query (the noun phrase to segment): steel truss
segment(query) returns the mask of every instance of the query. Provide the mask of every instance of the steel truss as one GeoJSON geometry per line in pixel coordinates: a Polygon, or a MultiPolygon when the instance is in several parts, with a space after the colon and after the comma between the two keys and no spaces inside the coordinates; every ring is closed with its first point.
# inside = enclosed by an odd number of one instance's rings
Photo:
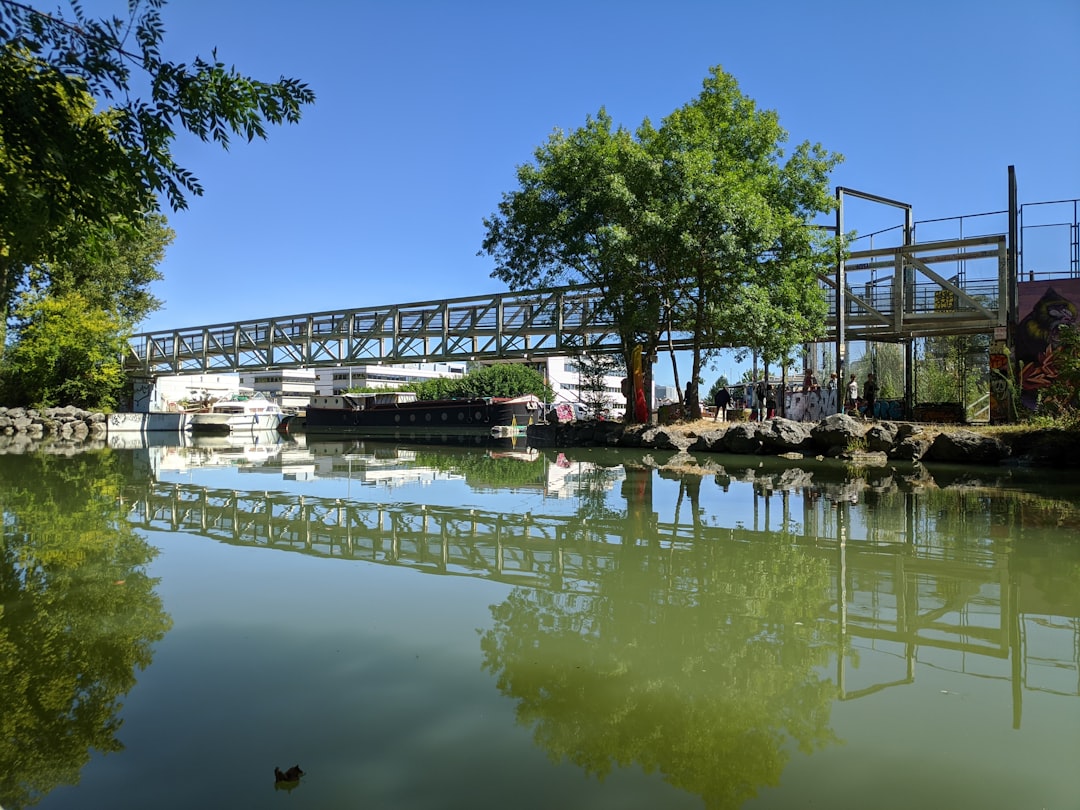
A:
{"type": "MultiPolygon", "coordinates": [[[[557,288],[376,307],[355,308],[144,333],[131,337],[126,363],[129,373],[146,376],[281,368],[458,361],[516,360],[589,353],[615,353],[621,348],[617,327],[603,308],[600,290],[585,286],[557,288]]],[[[850,254],[833,275],[821,276],[822,283],[834,291],[843,276],[845,311],[845,339],[893,341],[930,335],[986,332],[1007,323],[1006,237],[990,236],[869,250],[850,254]]],[[[836,340],[835,291],[825,333],[819,340],[836,340]]],[[[675,333],[672,342],[676,349],[689,347],[689,336],[675,333]]]]}

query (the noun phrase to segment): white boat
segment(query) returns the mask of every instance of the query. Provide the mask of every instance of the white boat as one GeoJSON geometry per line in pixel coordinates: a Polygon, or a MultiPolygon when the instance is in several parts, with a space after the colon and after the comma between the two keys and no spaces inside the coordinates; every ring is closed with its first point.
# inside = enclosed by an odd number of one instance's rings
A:
{"type": "Polygon", "coordinates": [[[248,395],[238,395],[212,403],[209,411],[191,414],[188,421],[192,433],[226,433],[277,430],[283,416],[281,406],[258,393],[248,395]]]}

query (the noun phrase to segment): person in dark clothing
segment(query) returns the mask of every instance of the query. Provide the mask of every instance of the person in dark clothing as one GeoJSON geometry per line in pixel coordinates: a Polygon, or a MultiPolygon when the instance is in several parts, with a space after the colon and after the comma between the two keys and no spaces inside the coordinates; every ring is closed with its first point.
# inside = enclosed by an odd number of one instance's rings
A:
{"type": "Polygon", "coordinates": [[[874,418],[874,412],[877,390],[877,385],[874,373],[869,373],[863,387],[863,397],[865,404],[864,416],[868,419],[874,418]]]}
{"type": "Polygon", "coordinates": [[[714,421],[718,421],[722,415],[724,421],[726,421],[726,411],[731,401],[731,397],[730,393],[726,387],[723,386],[716,392],[714,402],[717,411],[714,417],[714,421]]]}

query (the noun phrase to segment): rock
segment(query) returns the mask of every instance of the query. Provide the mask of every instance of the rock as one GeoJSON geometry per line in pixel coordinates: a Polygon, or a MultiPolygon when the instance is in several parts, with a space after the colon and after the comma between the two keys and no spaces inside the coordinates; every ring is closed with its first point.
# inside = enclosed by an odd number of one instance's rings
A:
{"type": "Polygon", "coordinates": [[[923,459],[944,462],[996,464],[1009,455],[1009,449],[1005,444],[996,438],[964,430],[939,433],[923,459]]]}
{"type": "Polygon", "coordinates": [[[763,442],[756,423],[737,423],[727,430],[724,436],[724,445],[729,452],[736,453],[756,454],[762,452],[763,442]]]}
{"type": "Polygon", "coordinates": [[[811,435],[816,446],[827,455],[836,455],[836,448],[844,450],[862,441],[868,428],[865,423],[845,414],[833,414],[815,425],[811,430],[811,435]]]}
{"type": "Polygon", "coordinates": [[[878,451],[869,451],[857,450],[855,451],[841,453],[838,457],[846,462],[857,467],[883,467],[887,465],[888,459],[886,453],[878,451]]]}
{"type": "Polygon", "coordinates": [[[804,454],[815,450],[815,444],[811,432],[811,427],[807,424],[783,418],[776,418],[763,423],[760,435],[764,452],[778,454],[795,452],[804,454]]]}
{"type": "Polygon", "coordinates": [[[724,440],[725,430],[711,430],[695,435],[694,442],[689,449],[693,451],[716,452],[723,452],[725,448],[724,440]]]}
{"type": "Polygon", "coordinates": [[[932,444],[932,438],[920,434],[916,434],[905,438],[895,445],[888,454],[891,459],[918,461],[922,459],[932,444]]]}
{"type": "Polygon", "coordinates": [[[897,442],[898,426],[895,422],[884,421],[875,423],[866,431],[865,436],[866,446],[869,451],[887,453],[891,452],[897,442]]]}

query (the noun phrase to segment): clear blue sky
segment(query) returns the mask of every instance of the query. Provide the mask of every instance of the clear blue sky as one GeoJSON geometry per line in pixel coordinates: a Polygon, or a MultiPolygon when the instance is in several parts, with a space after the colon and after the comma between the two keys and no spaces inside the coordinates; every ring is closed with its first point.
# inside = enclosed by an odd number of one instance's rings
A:
{"type": "MultiPolygon", "coordinates": [[[[633,129],[645,116],[656,122],[697,95],[710,65],[721,65],[761,107],[777,110],[793,144],[810,139],[846,156],[831,182],[912,203],[917,220],[1005,209],[1008,164],[1017,166],[1021,202],[1080,197],[1080,3],[1075,0],[914,0],[908,3],[686,0],[558,0],[542,3],[493,2],[214,0],[176,0],[164,9],[166,57],[183,61],[217,47],[219,58],[260,79],[294,76],[307,82],[319,96],[299,125],[272,129],[268,142],[235,143],[228,152],[185,136],[176,146],[177,159],[203,182],[207,193],[168,218],[177,235],[163,268],[166,278],[154,290],[166,303],[141,328],[158,329],[331,309],[481,294],[506,289],[490,276],[491,260],[478,255],[484,219],[515,184],[515,170],[555,128],[573,129],[603,105],[617,122],[633,129]]],[[[849,208],[846,225],[864,232],[900,222],[896,212],[849,208]]],[[[88,14],[123,13],[123,0],[87,0],[88,14]]],[[[662,363],[656,379],[671,383],[670,367],[662,363]]],[[[707,378],[735,367],[723,361],[707,378]]]]}

